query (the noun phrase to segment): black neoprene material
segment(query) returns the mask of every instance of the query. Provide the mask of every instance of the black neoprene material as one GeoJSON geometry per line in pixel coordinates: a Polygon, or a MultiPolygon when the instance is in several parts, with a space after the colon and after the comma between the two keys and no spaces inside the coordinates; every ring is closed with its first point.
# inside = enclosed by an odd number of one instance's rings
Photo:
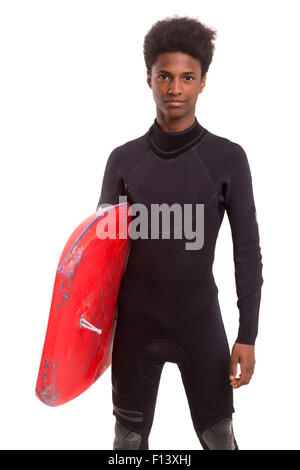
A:
{"type": "Polygon", "coordinates": [[[236,342],[254,345],[257,334],[262,279],[262,260],[250,169],[246,154],[241,145],[207,131],[196,119],[188,129],[173,133],[162,131],[156,120],[145,134],[114,149],[108,158],[97,209],[103,204],[118,204],[118,195],[126,195],[130,204],[143,202],[150,209],[151,204],[204,204],[204,246],[198,250],[185,250],[185,243],[191,240],[174,238],[175,221],[171,221],[170,238],[162,238],[161,230],[158,239],[150,239],[151,221],[149,216],[149,238],[132,240],[128,261],[121,283],[118,301],[118,316],[112,356],[112,374],[114,413],[122,424],[133,431],[142,433],[145,439],[150,432],[161,371],[165,362],[175,362],[180,369],[195,429],[199,433],[218,417],[230,416],[234,411],[232,389],[229,382],[230,352],[218,301],[218,290],[212,271],[216,241],[225,210],[228,216],[232,234],[237,300],[239,312],[239,330],[236,342]],[[143,420],[130,420],[136,411],[143,420]]]}

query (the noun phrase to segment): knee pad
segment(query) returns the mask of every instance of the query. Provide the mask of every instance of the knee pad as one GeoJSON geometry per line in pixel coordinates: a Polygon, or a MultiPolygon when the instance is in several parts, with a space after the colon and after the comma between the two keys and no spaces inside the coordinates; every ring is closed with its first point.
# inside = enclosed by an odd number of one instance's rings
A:
{"type": "Polygon", "coordinates": [[[221,420],[204,430],[201,434],[201,438],[200,440],[205,450],[239,450],[234,436],[232,424],[232,419],[228,417],[221,420]]]}
{"type": "Polygon", "coordinates": [[[113,450],[138,450],[140,446],[142,439],[142,435],[128,429],[124,426],[116,419],[115,428],[115,437],[113,445],[113,450]]]}

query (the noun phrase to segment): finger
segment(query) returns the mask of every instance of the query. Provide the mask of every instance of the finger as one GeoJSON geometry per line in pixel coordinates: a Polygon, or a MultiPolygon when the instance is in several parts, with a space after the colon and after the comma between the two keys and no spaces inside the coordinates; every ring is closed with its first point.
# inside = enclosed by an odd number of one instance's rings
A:
{"type": "Polygon", "coordinates": [[[235,389],[239,387],[239,380],[238,378],[235,382],[231,383],[232,388],[235,389]]]}
{"type": "Polygon", "coordinates": [[[230,362],[230,372],[229,370],[230,376],[229,374],[230,379],[231,379],[235,378],[237,374],[237,370],[238,362],[237,360],[231,357],[230,362]]]}
{"type": "Polygon", "coordinates": [[[233,385],[233,388],[239,388],[244,385],[245,385],[245,378],[242,377],[242,374],[240,374],[240,377],[236,379],[233,385]]]}
{"type": "Polygon", "coordinates": [[[234,379],[230,381],[230,386],[231,384],[232,388],[237,388],[238,384],[239,384],[240,378],[236,377],[234,379]]]}
{"type": "Polygon", "coordinates": [[[235,389],[239,388],[239,385],[238,380],[240,379],[237,379],[237,382],[236,382],[232,384],[232,388],[235,389]]]}
{"type": "Polygon", "coordinates": [[[230,383],[234,383],[236,381],[240,379],[237,377],[233,377],[231,378],[230,379],[230,383]]]}
{"type": "Polygon", "coordinates": [[[252,376],[252,368],[249,364],[245,365],[244,363],[241,363],[241,371],[240,378],[238,383],[238,387],[249,384],[250,381],[252,376]]]}

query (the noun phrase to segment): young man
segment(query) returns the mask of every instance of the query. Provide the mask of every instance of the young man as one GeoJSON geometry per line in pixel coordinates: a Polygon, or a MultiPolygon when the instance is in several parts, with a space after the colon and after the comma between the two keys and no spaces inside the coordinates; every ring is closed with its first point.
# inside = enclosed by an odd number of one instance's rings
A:
{"type": "MultiPolygon", "coordinates": [[[[117,204],[121,195],[126,196],[129,204],[144,204],[150,210],[153,204],[178,204],[205,207],[202,226],[204,241],[199,249],[186,249],[187,236],[177,238],[176,234],[183,224],[174,221],[169,231],[154,229],[154,222],[147,220],[149,237],[131,240],[131,250],[121,284],[118,301],[118,316],[112,355],[112,383],[113,413],[116,417],[114,449],[148,449],[148,439],[152,424],[161,372],[165,362],[175,362],[180,370],[195,430],[204,450],[239,450],[232,429],[233,389],[249,383],[255,365],[254,346],[257,334],[262,278],[262,260],[250,169],[246,154],[240,145],[210,132],[201,125],[195,116],[196,102],[205,85],[207,72],[213,56],[215,32],[195,19],[175,16],[157,22],[145,36],[144,53],[147,70],[147,82],[152,91],[156,106],[156,118],[147,133],[114,149],[108,159],[97,209],[108,204],[117,204]],[[240,318],[239,332],[231,354],[223,324],[218,299],[218,290],[212,273],[215,245],[225,210],[229,218],[234,249],[235,276],[240,318]],[[241,376],[236,378],[238,362],[241,367],[241,376]]],[[[189,220],[199,229],[196,215],[190,215],[189,220]]],[[[176,417],[176,403],[173,410],[176,417]]]]}

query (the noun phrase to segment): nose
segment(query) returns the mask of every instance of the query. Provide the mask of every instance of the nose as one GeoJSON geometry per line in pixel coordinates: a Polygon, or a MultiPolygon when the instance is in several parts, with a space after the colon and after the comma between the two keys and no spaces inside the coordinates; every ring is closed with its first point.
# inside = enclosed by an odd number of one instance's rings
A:
{"type": "Polygon", "coordinates": [[[180,78],[173,78],[171,81],[168,92],[171,94],[177,96],[175,95],[181,94],[181,85],[180,78]]]}

